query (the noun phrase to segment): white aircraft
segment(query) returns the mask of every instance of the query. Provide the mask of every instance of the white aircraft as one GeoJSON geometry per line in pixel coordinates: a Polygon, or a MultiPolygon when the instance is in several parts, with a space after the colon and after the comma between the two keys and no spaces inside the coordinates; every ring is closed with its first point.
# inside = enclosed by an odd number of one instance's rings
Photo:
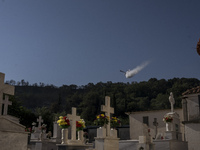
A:
{"type": "Polygon", "coordinates": [[[129,68],[129,70],[125,72],[125,71],[120,70],[120,72],[123,72],[124,73],[126,78],[130,78],[134,76],[135,75],[150,63],[148,62],[146,62],[142,64],[131,70],[129,68]]]}

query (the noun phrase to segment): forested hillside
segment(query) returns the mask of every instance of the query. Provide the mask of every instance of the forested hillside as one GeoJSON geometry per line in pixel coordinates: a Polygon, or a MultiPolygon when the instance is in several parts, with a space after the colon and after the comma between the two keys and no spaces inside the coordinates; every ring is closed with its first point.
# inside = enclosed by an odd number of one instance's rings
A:
{"type": "MultiPolygon", "coordinates": [[[[53,85],[46,85],[42,83],[38,84],[31,85],[23,80],[15,84],[16,82],[12,80],[7,82],[7,83],[15,86],[14,104],[26,110],[26,114],[33,112],[35,116],[42,115],[44,119],[49,123],[53,121],[56,115],[71,113],[71,107],[77,107],[77,113],[86,120],[87,125],[92,125],[95,116],[101,112],[100,109],[102,104],[104,104],[105,96],[111,96],[111,105],[115,110],[115,115],[123,120],[123,124],[128,124],[128,117],[125,112],[139,111],[150,110],[162,109],[166,109],[170,108],[168,97],[170,92],[173,92],[176,103],[175,104],[175,108],[181,108],[181,94],[188,89],[195,87],[200,85],[200,80],[193,78],[175,78],[167,80],[164,79],[158,80],[156,78],[152,78],[148,81],[141,82],[123,83],[114,83],[110,82],[104,83],[100,82],[96,84],[90,83],[86,85],[82,86],[70,85],[64,85],[60,87],[57,87],[53,85]],[[19,106],[21,105],[24,107],[19,106]]],[[[10,113],[16,114],[14,109],[10,113]]]]}

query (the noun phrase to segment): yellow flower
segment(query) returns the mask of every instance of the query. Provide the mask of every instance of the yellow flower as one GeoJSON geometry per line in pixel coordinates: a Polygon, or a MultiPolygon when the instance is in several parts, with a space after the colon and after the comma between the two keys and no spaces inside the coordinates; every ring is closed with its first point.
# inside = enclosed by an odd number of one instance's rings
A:
{"type": "Polygon", "coordinates": [[[112,119],[116,120],[117,118],[116,117],[112,117],[112,119]]]}
{"type": "Polygon", "coordinates": [[[102,117],[104,117],[104,114],[101,114],[102,117]]]}

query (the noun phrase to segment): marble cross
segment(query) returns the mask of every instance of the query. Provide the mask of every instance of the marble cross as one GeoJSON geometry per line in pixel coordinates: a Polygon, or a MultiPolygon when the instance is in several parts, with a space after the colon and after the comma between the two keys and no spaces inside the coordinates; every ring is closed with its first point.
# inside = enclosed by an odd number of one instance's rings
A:
{"type": "Polygon", "coordinates": [[[72,107],[72,114],[67,114],[67,118],[70,120],[71,128],[71,140],[76,140],[76,121],[79,121],[80,120],[80,116],[76,116],[76,108],[74,107],[72,107]]]}
{"type": "Polygon", "coordinates": [[[0,115],[2,115],[2,110],[3,96],[4,93],[10,95],[14,95],[14,86],[8,85],[9,84],[4,84],[5,74],[0,72],[0,115]]]}
{"type": "Polygon", "coordinates": [[[37,119],[38,124],[38,128],[42,127],[41,126],[41,122],[42,124],[43,122],[42,116],[38,116],[40,117],[37,119]]]}
{"type": "Polygon", "coordinates": [[[8,109],[8,105],[12,105],[12,103],[13,102],[9,101],[9,98],[6,94],[5,96],[5,100],[3,100],[4,107],[4,111],[3,115],[7,115],[8,109]]]}
{"type": "MultiPolygon", "coordinates": [[[[101,105],[101,111],[106,113],[104,114],[109,117],[110,120],[110,114],[114,114],[114,108],[110,107],[110,98],[111,97],[107,96],[105,98],[105,105],[101,105]]],[[[107,136],[110,136],[110,121],[106,126],[106,132],[107,136]]]]}

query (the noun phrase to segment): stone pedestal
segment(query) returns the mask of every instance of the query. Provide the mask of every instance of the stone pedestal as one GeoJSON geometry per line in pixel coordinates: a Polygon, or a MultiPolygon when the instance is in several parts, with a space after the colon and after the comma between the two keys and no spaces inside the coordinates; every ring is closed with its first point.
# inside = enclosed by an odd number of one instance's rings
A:
{"type": "Polygon", "coordinates": [[[67,144],[68,142],[68,129],[62,129],[61,131],[62,135],[62,139],[61,137],[62,143],[60,144],[67,144]]]}
{"type": "Polygon", "coordinates": [[[81,130],[77,132],[78,134],[78,140],[80,140],[83,144],[84,142],[83,130],[81,130]]]}
{"type": "Polygon", "coordinates": [[[171,122],[167,122],[166,125],[166,131],[171,131],[172,129],[172,123],[171,122]]]}
{"type": "Polygon", "coordinates": [[[114,138],[117,138],[117,130],[112,128],[111,128],[110,132],[110,136],[114,138]]]}
{"type": "Polygon", "coordinates": [[[166,122],[166,127],[165,138],[162,140],[156,140],[154,141],[155,145],[155,150],[161,150],[159,149],[166,150],[177,150],[175,149],[184,150],[188,150],[188,146],[187,142],[183,141],[182,140],[182,136],[180,132],[180,122],[179,115],[175,112],[172,112],[168,113],[164,116],[169,116],[174,119],[170,122],[166,122]]]}
{"type": "Polygon", "coordinates": [[[46,137],[47,137],[46,133],[41,132],[40,135],[40,139],[41,141],[47,139],[46,137]]]}
{"type": "Polygon", "coordinates": [[[139,136],[139,144],[137,145],[137,149],[140,150],[140,149],[143,150],[154,150],[154,144],[152,142],[152,138],[149,136],[139,136]]]}
{"type": "MultiPolygon", "coordinates": [[[[57,142],[61,142],[61,129],[58,125],[57,121],[56,120],[53,124],[53,137],[51,137],[52,141],[57,142]]],[[[69,135],[69,134],[68,133],[68,135],[69,135]]]]}
{"type": "Polygon", "coordinates": [[[166,131],[165,134],[165,139],[174,140],[182,141],[182,134],[180,132],[170,131],[166,131]]]}
{"type": "Polygon", "coordinates": [[[99,127],[97,130],[97,137],[100,138],[105,138],[106,136],[106,128],[104,127],[99,127]]]}
{"type": "Polygon", "coordinates": [[[108,137],[104,138],[97,138],[99,137],[95,138],[95,150],[119,150],[119,138],[108,137]]]}
{"type": "Polygon", "coordinates": [[[166,122],[166,131],[173,131],[180,132],[180,120],[179,115],[175,112],[171,112],[169,113],[168,113],[164,116],[171,116],[173,118],[172,122],[166,122]]]}
{"type": "Polygon", "coordinates": [[[30,141],[31,140],[40,140],[40,133],[34,132],[35,133],[31,133],[30,141]]]}
{"type": "Polygon", "coordinates": [[[169,112],[171,113],[167,113],[166,116],[171,116],[173,118],[172,122],[166,122],[166,126],[165,139],[174,140],[182,141],[182,134],[180,132],[180,122],[179,115],[175,112],[169,112]]]}

